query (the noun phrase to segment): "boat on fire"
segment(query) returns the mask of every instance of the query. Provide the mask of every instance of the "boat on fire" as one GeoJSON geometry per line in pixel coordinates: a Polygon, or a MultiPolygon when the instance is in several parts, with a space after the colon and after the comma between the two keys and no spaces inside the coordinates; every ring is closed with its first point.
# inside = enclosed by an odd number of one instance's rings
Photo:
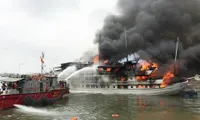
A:
{"type": "MultiPolygon", "coordinates": [[[[114,94],[123,94],[146,95],[173,95],[177,94],[187,86],[188,80],[185,78],[181,78],[176,76],[175,69],[173,67],[162,76],[158,76],[157,73],[159,65],[151,61],[141,60],[139,60],[135,59],[131,61],[127,59],[126,61],[121,63],[119,62],[115,64],[110,63],[109,64],[107,60],[105,61],[101,61],[101,65],[97,65],[96,67],[91,67],[94,68],[92,72],[83,70],[77,75],[73,77],[67,78],[67,82],[69,83],[70,91],[72,93],[91,93],[114,94]]],[[[176,48],[175,63],[176,65],[176,59],[177,55],[178,47],[177,45],[176,48]]],[[[177,44],[178,46],[178,38],[177,40],[177,44]]],[[[93,58],[96,60],[97,57],[93,58]]]]}
{"type": "Polygon", "coordinates": [[[0,110],[14,107],[14,104],[34,105],[47,105],[52,104],[63,97],[69,93],[69,89],[66,82],[62,81],[57,82],[57,78],[56,76],[48,75],[44,75],[38,74],[40,75],[23,75],[16,77],[0,77],[0,88],[1,86],[0,95],[0,110]]]}
{"type": "MultiPolygon", "coordinates": [[[[169,78],[164,78],[164,77],[160,79],[151,77],[151,76],[154,72],[157,69],[154,69],[146,71],[141,71],[144,73],[142,74],[135,74],[130,71],[128,71],[122,67],[120,66],[113,66],[115,67],[107,66],[98,66],[97,68],[97,72],[91,74],[89,73],[80,73],[78,79],[77,77],[68,79],[68,81],[70,89],[70,93],[91,93],[112,94],[124,94],[145,95],[173,95],[177,94],[187,86],[188,80],[184,78],[175,78],[177,77],[169,78]],[[168,80],[170,79],[171,83],[166,83],[166,80],[168,80]]],[[[171,77],[169,76],[165,75],[167,76],[165,77],[171,77]]]]}

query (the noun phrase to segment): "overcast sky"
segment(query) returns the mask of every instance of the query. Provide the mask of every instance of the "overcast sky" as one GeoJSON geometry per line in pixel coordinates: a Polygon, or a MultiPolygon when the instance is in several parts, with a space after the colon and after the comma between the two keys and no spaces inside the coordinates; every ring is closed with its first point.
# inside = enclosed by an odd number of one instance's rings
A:
{"type": "Polygon", "coordinates": [[[117,10],[115,8],[117,0],[1,0],[0,3],[0,53],[1,57],[0,62],[0,73],[5,72],[17,72],[21,73],[40,72],[40,58],[41,52],[45,52],[45,58],[46,70],[49,70],[49,68],[55,67],[60,65],[60,63],[71,61],[80,57],[84,51],[93,46],[93,41],[96,31],[102,27],[103,21],[106,15],[114,12],[117,10]]]}

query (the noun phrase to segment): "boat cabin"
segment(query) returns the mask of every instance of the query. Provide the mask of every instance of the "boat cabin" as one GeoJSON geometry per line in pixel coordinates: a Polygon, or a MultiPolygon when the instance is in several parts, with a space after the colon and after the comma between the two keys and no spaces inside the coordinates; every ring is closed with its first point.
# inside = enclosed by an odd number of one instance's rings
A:
{"type": "Polygon", "coordinates": [[[23,76],[23,78],[7,78],[9,77],[1,78],[0,81],[0,95],[17,94],[37,93],[42,92],[47,92],[56,89],[63,89],[68,87],[67,83],[64,81],[57,81],[57,77],[53,76],[43,76],[42,78],[40,74],[40,77],[36,76],[23,76]]]}
{"type": "Polygon", "coordinates": [[[1,77],[0,80],[0,95],[13,94],[18,94],[22,91],[21,90],[19,86],[20,81],[24,80],[22,79],[24,78],[13,78],[5,77],[1,77]]]}

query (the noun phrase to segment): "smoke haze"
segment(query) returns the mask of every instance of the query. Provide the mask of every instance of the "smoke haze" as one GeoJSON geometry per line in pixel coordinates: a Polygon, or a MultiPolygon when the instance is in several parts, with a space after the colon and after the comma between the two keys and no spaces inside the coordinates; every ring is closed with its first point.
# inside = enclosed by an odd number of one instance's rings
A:
{"type": "Polygon", "coordinates": [[[128,54],[136,53],[143,59],[150,59],[163,65],[170,63],[174,59],[175,53],[176,42],[177,36],[180,40],[179,49],[179,58],[181,62],[181,67],[187,69],[192,68],[193,73],[198,71],[198,65],[200,69],[200,64],[200,47],[200,0],[119,0],[117,6],[119,11],[119,15],[110,15],[105,18],[103,28],[98,32],[96,36],[95,43],[99,45],[99,51],[101,59],[107,59],[111,61],[117,61],[120,59],[125,57],[124,28],[126,28],[127,39],[128,45],[128,54]]]}

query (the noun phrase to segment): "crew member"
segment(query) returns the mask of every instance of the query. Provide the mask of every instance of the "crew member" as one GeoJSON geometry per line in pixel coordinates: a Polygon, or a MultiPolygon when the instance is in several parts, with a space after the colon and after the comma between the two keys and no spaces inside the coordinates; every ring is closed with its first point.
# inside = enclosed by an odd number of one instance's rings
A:
{"type": "Polygon", "coordinates": [[[2,88],[3,95],[4,94],[6,94],[7,86],[6,87],[5,83],[3,83],[2,88]]]}

